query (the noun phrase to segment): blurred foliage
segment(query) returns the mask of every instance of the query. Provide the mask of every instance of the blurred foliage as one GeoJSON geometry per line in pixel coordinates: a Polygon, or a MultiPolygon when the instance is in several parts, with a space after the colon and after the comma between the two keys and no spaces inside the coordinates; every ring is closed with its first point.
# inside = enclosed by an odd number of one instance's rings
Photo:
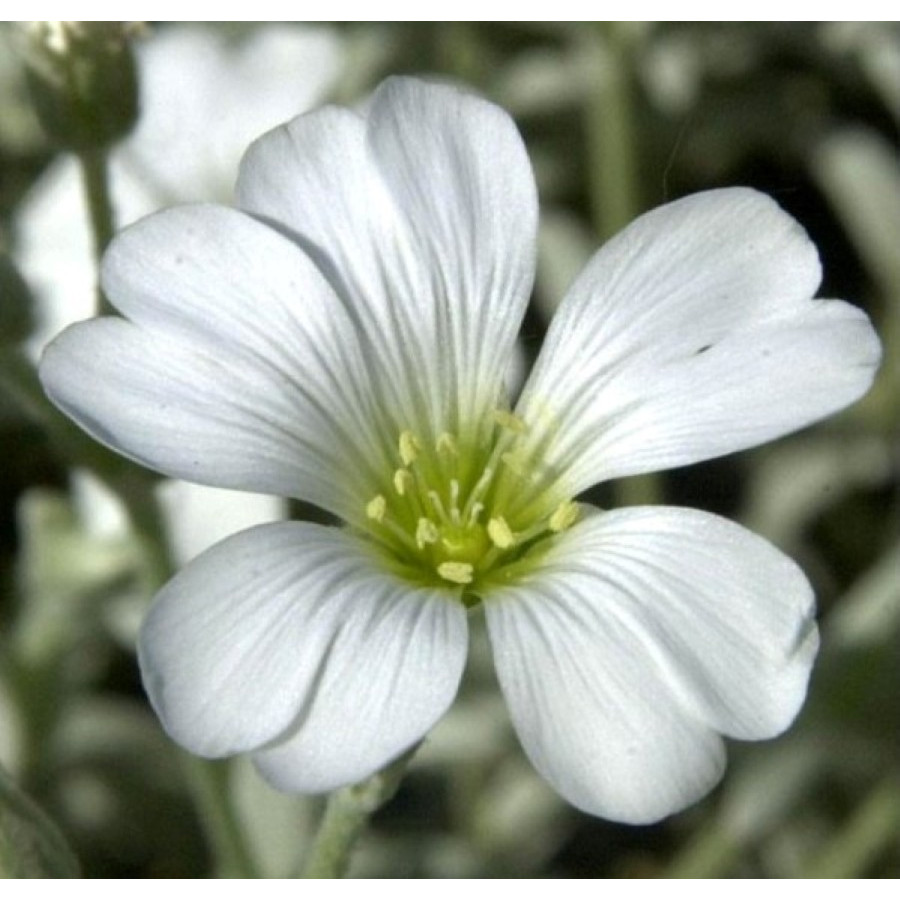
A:
{"type": "Polygon", "coordinates": [[[78,877],[80,873],[77,861],[57,828],[14,783],[4,771],[0,768],[0,878],[57,878],[78,877]]]}
{"type": "MultiPolygon", "coordinates": [[[[339,102],[357,102],[386,74],[408,72],[462,80],[511,111],[526,138],[538,178],[542,207],[539,277],[523,338],[533,356],[555,303],[598,242],[643,210],[691,192],[724,185],[751,185],[772,195],[808,229],[824,260],[823,295],[844,297],[868,310],[885,342],[886,361],[872,394],[841,416],[768,447],[669,474],[656,485],[668,502],[731,515],[776,543],[803,565],[819,597],[823,642],[805,710],[788,735],[763,745],[733,745],[723,785],[696,807],[653,827],[634,828],[596,820],[570,809],[532,772],[515,742],[492,672],[483,634],[474,629],[472,657],[459,703],[426,741],[394,800],[378,814],[354,861],[353,873],[377,876],[897,876],[900,872],[900,93],[900,28],[890,24],[764,24],[366,23],[332,27],[328,33],[340,60],[325,92],[339,102]]],[[[38,124],[11,31],[0,31],[0,562],[0,759],[19,787],[3,778],[3,793],[28,824],[22,847],[52,848],[63,874],[71,872],[53,819],[89,876],[226,875],[235,837],[207,817],[217,803],[247,835],[257,871],[268,876],[294,873],[313,832],[322,801],[276,795],[241,761],[201,770],[164,738],[142,695],[133,654],[134,630],[164,564],[147,543],[154,522],[135,502],[122,466],[110,480],[124,504],[72,474],[75,462],[103,471],[103,461],[84,455],[33,386],[33,354],[21,344],[46,312],[36,278],[20,266],[26,210],[51,176],[60,154],[38,124]]],[[[259,29],[249,24],[215,32],[224,45],[247,46],[259,29]]],[[[142,37],[148,44],[184,26],[159,25],[142,37]]],[[[108,91],[108,103],[130,103],[128,92],[108,91]]],[[[84,230],[84,216],[67,227],[84,230]]]]}

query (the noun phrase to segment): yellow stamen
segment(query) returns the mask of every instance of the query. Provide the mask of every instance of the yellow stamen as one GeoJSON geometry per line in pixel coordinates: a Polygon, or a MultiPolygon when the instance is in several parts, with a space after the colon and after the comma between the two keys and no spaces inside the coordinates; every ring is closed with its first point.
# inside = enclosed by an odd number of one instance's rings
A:
{"type": "Polygon", "coordinates": [[[413,487],[414,481],[412,474],[406,469],[401,468],[396,470],[393,477],[393,483],[395,490],[399,496],[405,496],[408,490],[413,487]]]}
{"type": "Polygon", "coordinates": [[[368,518],[380,523],[383,521],[386,511],[387,505],[385,497],[379,493],[366,504],[366,514],[368,518]]]}
{"type": "Polygon", "coordinates": [[[487,528],[488,535],[495,546],[503,550],[511,548],[516,542],[515,535],[504,518],[502,516],[491,518],[488,523],[487,528]]]}
{"type": "Polygon", "coordinates": [[[525,570],[540,555],[531,553],[531,546],[571,527],[580,518],[580,506],[572,501],[563,502],[551,468],[543,464],[542,458],[546,442],[540,418],[529,424],[503,404],[503,408],[489,411],[492,418],[468,424],[461,432],[397,430],[393,468],[374,484],[384,492],[363,496],[363,507],[373,542],[388,553],[399,569],[415,568],[427,583],[465,589],[457,594],[493,584],[495,577],[506,579],[514,568],[525,570]],[[541,433],[528,436],[539,424],[541,433]]]}
{"type": "Polygon", "coordinates": [[[472,583],[474,577],[474,569],[472,565],[468,563],[453,561],[448,561],[440,564],[437,568],[437,573],[446,580],[460,585],[472,583]]]}
{"type": "Polygon", "coordinates": [[[565,501],[559,505],[549,519],[549,527],[552,532],[558,533],[564,531],[574,524],[578,517],[579,513],[579,509],[578,504],[573,501],[565,501]]]}
{"type": "Polygon", "coordinates": [[[431,520],[421,517],[418,521],[416,532],[416,542],[420,550],[427,544],[432,544],[436,542],[440,535],[438,528],[431,520]]]}

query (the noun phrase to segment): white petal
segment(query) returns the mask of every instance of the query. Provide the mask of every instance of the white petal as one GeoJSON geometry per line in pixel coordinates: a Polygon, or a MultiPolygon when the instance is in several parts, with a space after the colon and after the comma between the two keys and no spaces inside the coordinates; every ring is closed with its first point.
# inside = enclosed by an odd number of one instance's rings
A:
{"type": "Polygon", "coordinates": [[[467,651],[467,625],[463,607],[451,591],[425,590],[413,591],[401,583],[372,575],[362,586],[374,596],[368,610],[357,595],[348,597],[338,629],[342,640],[335,642],[312,697],[295,732],[286,741],[254,755],[255,763],[265,778],[280,790],[302,792],[324,792],[362,780],[420,740],[447,709],[457,693],[467,651]],[[349,620],[351,608],[358,618],[349,620]]]}
{"type": "Polygon", "coordinates": [[[327,108],[297,119],[263,137],[247,152],[237,187],[239,205],[277,223],[308,247],[358,318],[361,332],[372,337],[371,355],[380,361],[381,379],[397,387],[392,403],[408,419],[438,431],[457,427],[457,419],[496,400],[533,280],[537,205],[533,178],[523,144],[510,118],[497,107],[454,88],[392,78],[375,93],[366,118],[352,111],[327,108]]]}
{"type": "Polygon", "coordinates": [[[192,206],[167,210],[130,227],[113,242],[104,260],[104,285],[112,301],[132,320],[96,320],[71,327],[47,349],[41,368],[42,381],[53,400],[95,437],[115,449],[171,476],[224,487],[299,497],[348,517],[367,495],[366,467],[379,465],[380,446],[389,453],[396,435],[379,438],[368,378],[355,331],[327,283],[296,246],[266,226],[237,211],[211,206],[192,206]]]}
{"type": "Polygon", "coordinates": [[[466,653],[465,609],[449,591],[415,589],[375,568],[369,550],[340,530],[294,522],[260,526],[230,538],[197,558],[161,591],[140,633],[139,658],[147,692],[166,729],[174,739],[198,755],[219,756],[251,750],[291,737],[286,749],[260,753],[261,767],[278,786],[298,790],[326,790],[367,776],[420,739],[445,710],[455,696],[466,653]]]}
{"type": "Polygon", "coordinates": [[[518,410],[527,419],[546,423],[557,437],[545,454],[546,462],[568,472],[574,493],[602,480],[693,463],[758,444],[804,426],[851,403],[869,388],[880,358],[879,342],[864,313],[838,300],[811,300],[821,280],[817,253],[800,226],[767,197],[743,188],[701,193],[662,207],[640,218],[598,252],[560,307],[518,410]]]}
{"type": "Polygon", "coordinates": [[[531,582],[497,592],[486,599],[485,607],[499,678],[524,748],[538,770],[573,804],[595,814],[628,822],[649,822],[670,814],[700,798],[719,778],[725,762],[717,732],[748,739],[771,737],[788,727],[803,701],[817,642],[811,589],[799,569],[771,545],[734,524],[698,511],[662,508],[633,508],[591,517],[565,534],[531,582]]]}

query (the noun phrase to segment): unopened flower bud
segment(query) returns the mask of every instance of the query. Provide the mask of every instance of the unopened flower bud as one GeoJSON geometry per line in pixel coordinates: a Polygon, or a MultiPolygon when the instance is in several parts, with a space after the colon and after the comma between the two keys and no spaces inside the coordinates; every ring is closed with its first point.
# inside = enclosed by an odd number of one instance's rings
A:
{"type": "Polygon", "coordinates": [[[36,112],[48,136],[61,147],[78,152],[106,147],[127,135],[138,117],[137,78],[130,40],[134,30],[134,24],[117,22],[34,22],[23,26],[21,44],[26,63],[27,78],[36,112]]]}

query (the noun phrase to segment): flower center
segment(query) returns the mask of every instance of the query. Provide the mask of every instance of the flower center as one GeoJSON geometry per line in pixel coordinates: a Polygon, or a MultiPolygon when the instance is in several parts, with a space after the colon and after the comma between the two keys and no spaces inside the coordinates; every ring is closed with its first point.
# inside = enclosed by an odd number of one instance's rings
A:
{"type": "Polygon", "coordinates": [[[526,423],[506,410],[496,410],[483,438],[463,440],[446,431],[430,442],[409,430],[401,431],[397,444],[395,469],[366,504],[365,513],[371,535],[386,552],[386,560],[394,570],[416,582],[463,586],[474,595],[490,581],[505,582],[523,573],[546,540],[571,526],[578,517],[578,506],[564,493],[558,480],[540,464],[539,445],[528,439],[526,423]]]}

